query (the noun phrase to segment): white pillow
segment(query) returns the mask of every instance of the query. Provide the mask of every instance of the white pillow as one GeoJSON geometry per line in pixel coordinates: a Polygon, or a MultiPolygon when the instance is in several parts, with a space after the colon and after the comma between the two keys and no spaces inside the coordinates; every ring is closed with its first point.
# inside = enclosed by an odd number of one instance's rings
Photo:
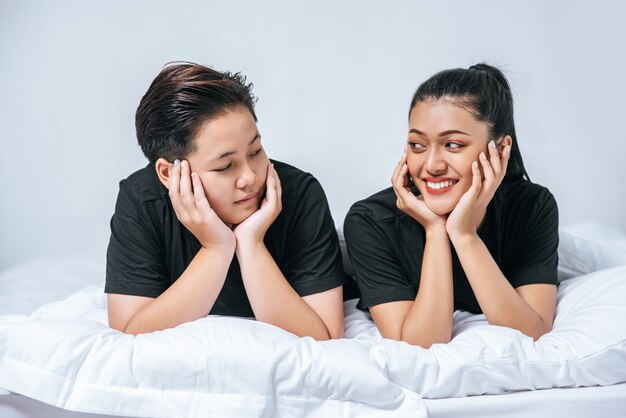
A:
{"type": "Polygon", "coordinates": [[[597,222],[589,222],[561,228],[559,232],[559,278],[562,280],[608,268],[626,265],[626,234],[606,224],[597,222]]]}
{"type": "MultiPolygon", "coordinates": [[[[11,322],[13,317],[0,317],[0,387],[66,409],[90,413],[150,417],[177,416],[192,417],[256,416],[315,417],[346,416],[397,417],[426,417],[426,407],[420,396],[391,383],[379,371],[369,358],[369,349],[376,342],[369,337],[318,342],[310,338],[299,338],[276,327],[249,319],[213,316],[181,325],[175,328],[134,337],[110,329],[106,324],[106,300],[101,287],[91,287],[75,294],[64,301],[44,306],[28,317],[11,322]]],[[[357,313],[349,317],[357,321],[367,320],[357,313]]],[[[359,324],[351,324],[349,329],[360,329],[359,324]]]]}
{"type": "Polygon", "coordinates": [[[455,315],[454,339],[448,344],[435,344],[428,350],[393,340],[384,340],[370,350],[370,356],[391,381],[419,393],[425,398],[440,398],[487,394],[498,394],[510,391],[563,387],[610,385],[626,381],[626,267],[618,267],[571,279],[561,284],[558,291],[557,312],[553,330],[535,342],[520,332],[508,328],[488,325],[483,315],[474,315],[459,311],[455,315]]]}
{"type": "Polygon", "coordinates": [[[104,284],[105,270],[105,259],[103,254],[83,253],[79,254],[33,259],[0,272],[0,315],[28,315],[41,306],[47,303],[59,301],[64,299],[73,293],[90,285],[104,284]]]}

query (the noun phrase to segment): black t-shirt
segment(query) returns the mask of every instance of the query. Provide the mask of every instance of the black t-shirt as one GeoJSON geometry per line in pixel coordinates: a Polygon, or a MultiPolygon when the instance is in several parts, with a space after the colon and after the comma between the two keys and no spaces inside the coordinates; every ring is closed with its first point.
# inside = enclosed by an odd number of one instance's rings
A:
{"type": "MultiPolygon", "coordinates": [[[[150,164],[121,182],[114,215],[111,220],[111,235],[107,253],[107,261],[105,293],[112,293],[152,297],[156,298],[181,276],[201,247],[199,241],[179,221],[172,207],[167,188],[158,179],[154,166],[150,164]]],[[[288,282],[300,296],[310,295],[341,286],[346,278],[342,266],[338,238],[325,195],[320,184],[312,175],[284,163],[273,161],[281,182],[282,192],[282,210],[264,236],[265,245],[288,282]]],[[[250,317],[254,316],[244,287],[238,262],[235,254],[228,271],[224,285],[210,313],[215,314],[250,317]]]]}
{"type": "MultiPolygon", "coordinates": [[[[352,205],[344,224],[344,230],[348,251],[361,295],[358,307],[365,308],[388,302],[415,299],[419,285],[425,242],[425,230],[418,222],[397,208],[395,190],[388,188],[352,205]]],[[[478,233],[506,278],[514,288],[524,285],[542,283],[557,284],[558,211],[556,201],[548,189],[524,180],[501,183],[488,207],[485,220],[478,233]]],[[[482,312],[452,244],[454,308],[475,313],[482,312]]]]}

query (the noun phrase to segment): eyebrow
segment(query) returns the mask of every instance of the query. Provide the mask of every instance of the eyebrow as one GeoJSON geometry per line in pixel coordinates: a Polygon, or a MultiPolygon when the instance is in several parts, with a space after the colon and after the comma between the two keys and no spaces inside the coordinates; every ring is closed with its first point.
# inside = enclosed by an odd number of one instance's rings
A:
{"type": "MultiPolygon", "coordinates": [[[[212,160],[212,161],[216,161],[227,157],[231,155],[235,154],[235,151],[229,151],[219,155],[219,156],[213,159],[212,160]]],[[[257,132],[253,139],[249,142],[248,146],[249,146],[255,143],[255,141],[256,141],[261,138],[260,134],[261,133],[257,132]]]]}
{"type": "MultiPolygon", "coordinates": [[[[450,135],[455,134],[460,134],[470,136],[472,135],[459,130],[448,130],[443,132],[442,132],[438,135],[441,137],[450,135]]],[[[428,137],[425,133],[420,131],[416,129],[412,129],[408,132],[410,133],[414,133],[421,136],[428,137]]]]}

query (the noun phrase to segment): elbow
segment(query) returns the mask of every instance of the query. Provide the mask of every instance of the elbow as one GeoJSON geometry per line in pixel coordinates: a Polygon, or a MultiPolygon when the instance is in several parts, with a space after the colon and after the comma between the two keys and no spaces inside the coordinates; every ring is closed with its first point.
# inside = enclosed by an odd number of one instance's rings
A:
{"type": "Polygon", "coordinates": [[[141,333],[136,329],[132,326],[130,320],[129,322],[124,324],[119,321],[112,321],[110,318],[108,322],[110,328],[123,333],[135,336],[141,333]]]}
{"type": "Polygon", "coordinates": [[[339,339],[343,337],[345,329],[344,328],[344,324],[342,320],[341,324],[338,325],[334,327],[332,327],[328,329],[329,339],[339,339]]]}
{"type": "Polygon", "coordinates": [[[451,337],[441,336],[430,338],[425,338],[422,336],[410,336],[402,335],[400,340],[408,343],[412,345],[418,346],[422,348],[427,349],[431,348],[435,344],[446,344],[451,341],[451,337]]]}
{"type": "Polygon", "coordinates": [[[122,333],[135,336],[139,334],[141,333],[136,330],[132,329],[133,328],[128,325],[124,326],[121,326],[114,324],[109,323],[109,327],[113,329],[122,333]]]}
{"type": "Polygon", "coordinates": [[[552,330],[552,322],[548,323],[544,322],[546,321],[541,321],[537,328],[533,330],[534,331],[530,333],[527,335],[534,339],[532,340],[535,342],[541,338],[544,335],[548,333],[552,330]]]}
{"type": "Polygon", "coordinates": [[[446,333],[427,335],[421,332],[409,332],[409,330],[399,329],[397,331],[389,334],[383,334],[383,338],[406,342],[406,343],[428,349],[435,344],[445,344],[451,342],[451,333],[446,333]]]}
{"type": "Polygon", "coordinates": [[[344,324],[342,320],[341,323],[330,326],[324,323],[325,332],[324,334],[315,339],[319,341],[322,341],[334,339],[339,339],[343,337],[344,333],[344,324]]]}
{"type": "Polygon", "coordinates": [[[129,329],[128,327],[127,327],[122,330],[119,330],[123,333],[129,335],[136,336],[140,334],[140,332],[136,330],[129,329]]]}

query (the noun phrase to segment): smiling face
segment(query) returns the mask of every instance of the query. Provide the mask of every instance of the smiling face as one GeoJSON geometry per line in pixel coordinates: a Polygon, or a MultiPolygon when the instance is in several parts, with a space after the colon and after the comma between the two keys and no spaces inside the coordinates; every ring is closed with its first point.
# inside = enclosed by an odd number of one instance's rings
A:
{"type": "Polygon", "coordinates": [[[205,193],[211,207],[223,222],[233,225],[241,223],[257,210],[264,194],[269,160],[262,147],[261,140],[254,118],[246,107],[238,106],[203,123],[194,138],[194,150],[186,158],[190,165],[192,171],[198,174],[202,182],[205,193]]]}
{"type": "Polygon", "coordinates": [[[419,101],[411,111],[409,121],[407,164],[413,182],[419,190],[429,208],[434,212],[440,215],[448,214],[454,209],[463,195],[472,185],[472,163],[478,160],[481,151],[488,155],[489,128],[486,123],[478,121],[468,111],[446,99],[419,101]]]}

